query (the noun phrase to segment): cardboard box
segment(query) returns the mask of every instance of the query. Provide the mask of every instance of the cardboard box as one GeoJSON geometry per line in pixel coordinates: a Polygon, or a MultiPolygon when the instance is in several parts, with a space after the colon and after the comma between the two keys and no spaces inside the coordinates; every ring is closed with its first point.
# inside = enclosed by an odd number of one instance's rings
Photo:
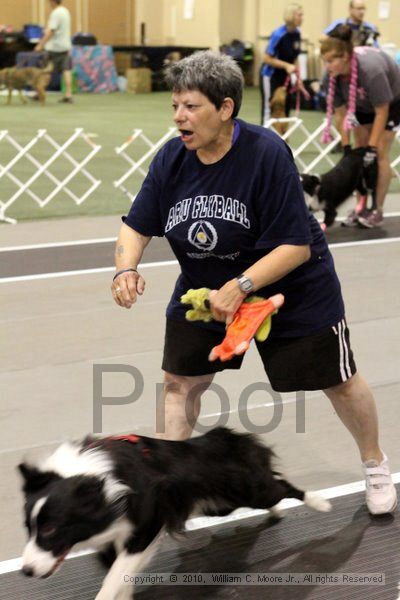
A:
{"type": "Polygon", "coordinates": [[[118,75],[125,75],[126,70],[130,68],[132,63],[132,53],[128,52],[123,52],[115,51],[114,54],[114,59],[116,68],[118,75]]]}
{"type": "Polygon", "coordinates": [[[131,68],[126,70],[127,86],[127,92],[134,93],[146,93],[151,92],[151,70],[147,68],[131,68]]]}

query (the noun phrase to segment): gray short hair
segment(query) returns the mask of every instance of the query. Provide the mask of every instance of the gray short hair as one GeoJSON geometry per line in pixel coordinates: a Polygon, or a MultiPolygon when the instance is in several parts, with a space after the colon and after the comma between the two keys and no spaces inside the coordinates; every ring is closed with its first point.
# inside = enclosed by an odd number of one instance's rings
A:
{"type": "Polygon", "coordinates": [[[236,117],[241,106],[244,82],[242,71],[234,59],[227,55],[211,51],[199,51],[167,67],[165,71],[165,80],[170,89],[177,92],[185,90],[197,90],[206,96],[219,110],[225,98],[232,98],[234,105],[232,117],[236,117]]]}

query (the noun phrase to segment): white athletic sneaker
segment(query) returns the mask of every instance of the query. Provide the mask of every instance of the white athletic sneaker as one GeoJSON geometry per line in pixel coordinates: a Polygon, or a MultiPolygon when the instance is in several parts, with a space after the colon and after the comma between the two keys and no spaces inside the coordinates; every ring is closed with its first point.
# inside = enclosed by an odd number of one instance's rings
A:
{"type": "Polygon", "coordinates": [[[369,460],[362,464],[365,475],[366,483],[366,501],[369,512],[374,515],[393,513],[397,505],[397,496],[396,489],[392,481],[387,457],[385,456],[380,464],[375,460],[369,460]]]}

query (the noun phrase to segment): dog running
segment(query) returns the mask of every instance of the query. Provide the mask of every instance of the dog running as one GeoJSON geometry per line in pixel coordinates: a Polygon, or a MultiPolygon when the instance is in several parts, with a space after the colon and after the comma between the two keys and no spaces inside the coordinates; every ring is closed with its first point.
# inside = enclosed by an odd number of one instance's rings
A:
{"type": "Polygon", "coordinates": [[[94,548],[107,555],[113,547],[116,557],[95,600],[124,600],[132,597],[132,587],[123,583],[124,575],[133,576],[145,568],[166,532],[173,535],[184,532],[185,522],[191,515],[200,514],[211,516],[226,515],[240,507],[269,509],[275,517],[279,516],[276,506],[283,498],[296,498],[317,511],[328,511],[331,507],[329,502],[316,494],[297,489],[273,470],[274,453],[250,434],[240,434],[221,427],[187,441],[167,441],[133,435],[98,438],[88,437],[80,443],[64,443],[40,467],[23,463],[19,465],[25,497],[25,521],[29,534],[29,540],[23,553],[23,573],[28,576],[46,578],[58,570],[71,549],[77,545],[94,548]]]}
{"type": "Polygon", "coordinates": [[[40,103],[44,106],[46,99],[46,89],[50,82],[53,67],[50,62],[46,67],[42,69],[35,67],[23,67],[19,68],[15,67],[0,69],[0,86],[4,86],[8,91],[7,104],[10,105],[12,101],[12,96],[13,90],[17,90],[19,94],[20,99],[23,104],[28,103],[22,91],[28,86],[37,92],[40,103]]]}
{"type": "MultiPolygon", "coordinates": [[[[324,211],[324,227],[332,226],[337,215],[337,209],[353,192],[358,191],[362,198],[361,204],[365,207],[369,191],[372,191],[372,209],[376,206],[375,193],[377,171],[374,165],[367,172],[363,165],[363,159],[365,152],[365,148],[348,149],[339,162],[329,171],[321,176],[306,174],[300,176],[306,204],[311,212],[324,211]]],[[[356,219],[353,223],[348,224],[357,224],[356,219]]]]}

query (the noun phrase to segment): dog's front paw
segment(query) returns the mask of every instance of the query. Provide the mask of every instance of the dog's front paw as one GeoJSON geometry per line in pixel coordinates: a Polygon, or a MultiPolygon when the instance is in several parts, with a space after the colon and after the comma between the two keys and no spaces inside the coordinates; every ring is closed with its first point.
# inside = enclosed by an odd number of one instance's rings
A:
{"type": "Polygon", "coordinates": [[[132,585],[126,585],[122,588],[119,591],[118,595],[116,596],[116,600],[133,600],[135,596],[136,596],[134,592],[135,586],[131,584],[132,585]]]}
{"type": "Polygon", "coordinates": [[[127,585],[123,587],[125,588],[121,588],[115,598],[115,600],[133,600],[134,598],[134,586],[130,585],[127,585]]]}
{"type": "Polygon", "coordinates": [[[110,596],[110,591],[106,589],[102,588],[98,593],[95,598],[95,600],[114,600],[117,598],[116,597],[112,592],[110,596]]]}

